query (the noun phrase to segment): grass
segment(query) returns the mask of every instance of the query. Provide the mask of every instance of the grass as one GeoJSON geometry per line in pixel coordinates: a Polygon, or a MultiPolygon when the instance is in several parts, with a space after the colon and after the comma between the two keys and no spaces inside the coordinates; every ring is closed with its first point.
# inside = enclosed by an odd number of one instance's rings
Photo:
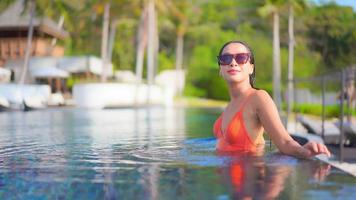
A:
{"type": "MultiPolygon", "coordinates": [[[[318,104],[298,104],[293,106],[293,112],[296,112],[306,114],[315,115],[320,116],[322,113],[322,105],[318,104]]],[[[325,117],[328,118],[339,117],[340,113],[340,106],[338,105],[329,105],[325,106],[325,117]]],[[[344,115],[352,114],[350,115],[355,116],[356,116],[356,111],[354,110],[348,109],[345,104],[344,109],[344,115]]]]}

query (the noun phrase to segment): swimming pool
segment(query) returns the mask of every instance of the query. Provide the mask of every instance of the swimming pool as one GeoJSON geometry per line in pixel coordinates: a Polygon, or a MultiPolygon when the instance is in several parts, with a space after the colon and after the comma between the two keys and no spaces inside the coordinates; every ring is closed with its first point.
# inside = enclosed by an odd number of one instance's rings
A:
{"type": "Polygon", "coordinates": [[[0,199],[237,199],[245,197],[252,197],[258,199],[274,198],[283,199],[352,199],[356,191],[356,179],[339,170],[315,160],[300,160],[276,153],[267,144],[265,156],[259,157],[242,155],[238,156],[217,156],[214,151],[215,143],[211,130],[214,121],[221,111],[214,109],[149,107],[151,108],[94,110],[74,109],[51,109],[28,112],[0,112],[0,199]]]}

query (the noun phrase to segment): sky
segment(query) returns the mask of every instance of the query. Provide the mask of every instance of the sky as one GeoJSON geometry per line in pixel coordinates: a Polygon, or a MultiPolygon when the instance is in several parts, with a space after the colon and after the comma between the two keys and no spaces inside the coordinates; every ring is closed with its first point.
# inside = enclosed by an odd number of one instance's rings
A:
{"type": "Polygon", "coordinates": [[[319,3],[323,3],[333,1],[335,1],[338,5],[349,6],[353,7],[353,10],[356,11],[356,0],[312,0],[315,2],[319,3]]]}

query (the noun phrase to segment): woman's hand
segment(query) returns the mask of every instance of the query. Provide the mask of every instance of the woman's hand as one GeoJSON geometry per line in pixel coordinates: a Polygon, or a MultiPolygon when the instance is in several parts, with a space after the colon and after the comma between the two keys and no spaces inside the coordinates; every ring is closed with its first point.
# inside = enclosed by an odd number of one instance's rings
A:
{"type": "Polygon", "coordinates": [[[325,154],[329,157],[332,155],[325,145],[320,143],[314,142],[309,142],[302,146],[303,147],[305,151],[302,153],[306,154],[304,155],[309,158],[314,156],[317,155],[321,154],[325,154]]]}
{"type": "Polygon", "coordinates": [[[325,179],[330,173],[331,167],[332,166],[328,164],[324,164],[320,166],[319,165],[316,169],[315,168],[313,173],[312,175],[313,179],[318,182],[322,182],[326,180],[325,179]]]}

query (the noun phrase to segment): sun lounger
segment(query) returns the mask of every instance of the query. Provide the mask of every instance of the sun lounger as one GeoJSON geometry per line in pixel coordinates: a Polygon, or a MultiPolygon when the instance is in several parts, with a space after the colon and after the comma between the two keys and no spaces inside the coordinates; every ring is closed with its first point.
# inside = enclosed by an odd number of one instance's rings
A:
{"type": "Polygon", "coordinates": [[[350,140],[351,144],[354,146],[356,146],[356,124],[353,124],[348,123],[344,124],[344,129],[345,133],[350,140]]]}
{"type": "MultiPolygon", "coordinates": [[[[340,131],[338,127],[333,123],[325,120],[324,125],[325,130],[324,133],[324,140],[325,144],[339,144],[340,136],[340,131]]],[[[322,136],[322,121],[313,119],[303,116],[298,116],[297,119],[306,130],[310,133],[322,136]]]]}
{"type": "MultiPolygon", "coordinates": [[[[356,146],[356,124],[354,124],[350,122],[344,122],[343,125],[343,129],[346,136],[350,141],[350,142],[352,146],[356,146]]],[[[338,128],[340,123],[339,124],[339,122],[336,122],[335,124],[338,128]]]]}
{"type": "Polygon", "coordinates": [[[9,103],[6,98],[5,98],[1,96],[0,97],[0,111],[5,111],[9,109],[9,103]]]}

